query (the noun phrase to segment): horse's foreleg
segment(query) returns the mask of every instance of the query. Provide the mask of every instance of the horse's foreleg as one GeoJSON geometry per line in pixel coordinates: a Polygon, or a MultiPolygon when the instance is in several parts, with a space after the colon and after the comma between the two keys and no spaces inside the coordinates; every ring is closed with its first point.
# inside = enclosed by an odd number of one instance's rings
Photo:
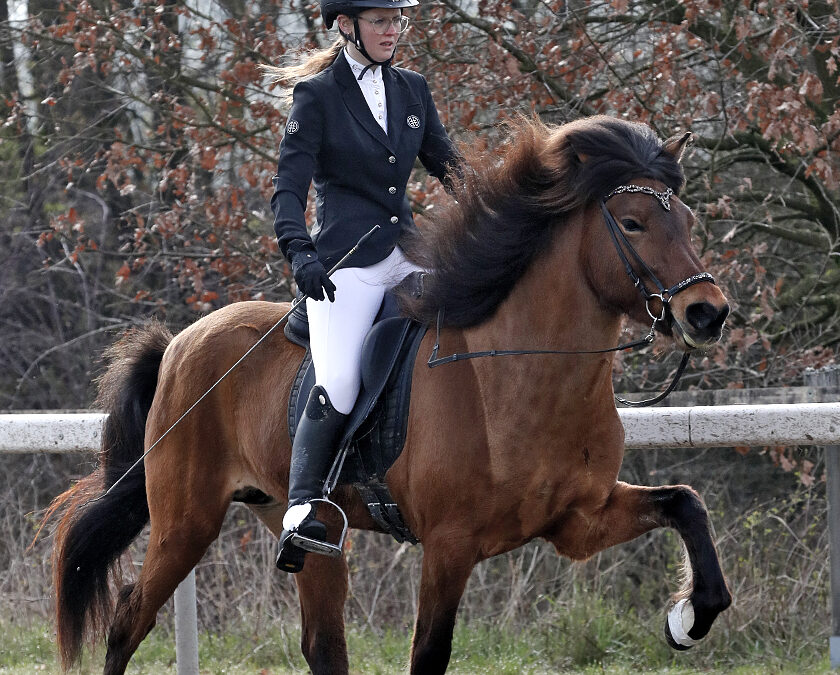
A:
{"type": "MultiPolygon", "coordinates": [[[[344,606],[348,590],[348,568],[344,558],[337,559],[310,553],[306,555],[303,571],[293,574],[298,588],[301,611],[301,649],[312,673],[316,675],[346,675],[349,670],[344,627],[344,606]]],[[[275,503],[266,506],[250,505],[252,510],[277,538],[283,530],[282,519],[286,504],[275,503]]],[[[336,541],[338,524],[332,509],[325,509],[322,517],[330,523],[332,541],[336,541]]]]}
{"type": "Polygon", "coordinates": [[[662,488],[656,494],[657,506],[668,520],[667,525],[674,528],[681,535],[686,547],[691,573],[677,599],[677,605],[671,610],[665,628],[665,634],[669,644],[676,649],[687,649],[707,635],[716,617],[731,604],[732,597],[720,567],[718,556],[712,537],[708,513],[699,495],[693,490],[685,486],[676,486],[671,488],[662,488]]]}
{"type": "Polygon", "coordinates": [[[344,628],[344,606],[348,590],[348,569],[344,558],[329,558],[322,555],[308,554],[303,570],[295,575],[299,593],[301,612],[301,649],[313,675],[346,675],[349,670],[344,628]]]}
{"type": "Polygon", "coordinates": [[[436,546],[427,540],[424,544],[424,551],[417,620],[413,637],[410,674],[415,675],[433,675],[445,672],[450,658],[453,633],[458,606],[476,559],[474,553],[465,547],[455,550],[450,542],[441,542],[436,546]]]}
{"type": "Polygon", "coordinates": [[[672,527],[680,534],[685,544],[691,573],[677,599],[681,600],[671,612],[666,625],[666,638],[671,646],[678,649],[687,649],[706,635],[717,616],[731,604],[731,595],[721,570],[716,549],[713,540],[707,511],[699,495],[688,486],[641,487],[618,482],[603,507],[594,512],[576,512],[563,522],[562,527],[552,539],[560,552],[574,559],[585,559],[611,546],[628,541],[658,527],[672,527]]]}
{"type": "Polygon", "coordinates": [[[198,562],[212,541],[217,537],[225,514],[226,504],[209,509],[206,504],[187,510],[182,502],[170,512],[162,514],[156,518],[153,510],[148,550],[137,582],[126,586],[121,590],[108,636],[104,675],[122,675],[133,653],[155,624],[157,612],[198,562]],[[188,512],[194,516],[200,512],[202,518],[188,521],[188,512]]]}

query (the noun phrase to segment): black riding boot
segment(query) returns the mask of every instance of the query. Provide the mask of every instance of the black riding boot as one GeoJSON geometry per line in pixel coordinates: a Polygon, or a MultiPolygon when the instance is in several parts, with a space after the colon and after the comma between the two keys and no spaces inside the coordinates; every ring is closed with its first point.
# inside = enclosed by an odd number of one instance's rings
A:
{"type": "Polygon", "coordinates": [[[334,409],[324,388],[317,384],[312,389],[302,417],[296,431],[292,448],[288,501],[288,509],[283,520],[284,529],[280,537],[276,564],[279,569],[292,573],[299,572],[303,567],[306,551],[290,543],[291,535],[297,533],[308,538],[322,541],[326,541],[326,526],[315,518],[317,505],[310,500],[322,498],[325,479],[334,458],[339,440],[347,415],[340,413],[334,409]]]}

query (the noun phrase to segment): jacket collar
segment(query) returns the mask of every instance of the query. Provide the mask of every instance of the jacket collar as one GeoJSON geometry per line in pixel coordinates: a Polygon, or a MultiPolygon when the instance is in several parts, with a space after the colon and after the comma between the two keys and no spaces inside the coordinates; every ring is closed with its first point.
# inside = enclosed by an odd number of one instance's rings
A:
{"type": "Polygon", "coordinates": [[[357,82],[360,80],[360,75],[362,75],[362,82],[366,78],[374,79],[377,73],[381,74],[384,69],[381,65],[373,64],[369,64],[366,66],[351,56],[347,48],[346,48],[341,52],[350,65],[357,82]]]}
{"type": "Polygon", "coordinates": [[[382,68],[382,77],[385,88],[388,111],[388,134],[381,128],[374,118],[365,100],[358,83],[348,62],[342,53],[336,58],[331,67],[335,78],[342,90],[342,98],[350,113],[372,137],[381,143],[393,154],[403,127],[398,121],[404,119],[408,96],[404,83],[393,73],[392,68],[382,68]]]}

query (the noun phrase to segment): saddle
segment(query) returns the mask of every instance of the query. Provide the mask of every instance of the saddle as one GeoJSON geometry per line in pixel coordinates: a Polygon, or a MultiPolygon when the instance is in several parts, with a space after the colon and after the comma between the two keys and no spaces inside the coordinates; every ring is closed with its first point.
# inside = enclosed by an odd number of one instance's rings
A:
{"type": "MultiPolygon", "coordinates": [[[[375,321],[364,342],[361,363],[361,390],[347,421],[331,476],[339,471],[336,484],[350,485],[359,493],[377,525],[399,542],[418,543],[406,524],[385,483],[385,474],[401,453],[405,441],[414,360],[427,327],[401,316],[393,293],[387,292],[375,321]]],[[[288,427],[292,442],[315,378],[311,354],[305,304],[301,303],[286,323],[284,329],[287,339],[307,349],[291,390],[288,408],[288,427]]],[[[422,274],[412,273],[400,285],[410,287],[412,293],[420,293],[422,288],[422,274]]]]}

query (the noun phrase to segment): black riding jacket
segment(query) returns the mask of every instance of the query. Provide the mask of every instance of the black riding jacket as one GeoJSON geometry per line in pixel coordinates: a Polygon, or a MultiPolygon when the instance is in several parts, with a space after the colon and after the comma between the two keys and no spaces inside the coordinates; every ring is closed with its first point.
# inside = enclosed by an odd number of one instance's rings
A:
{"type": "Polygon", "coordinates": [[[293,102],[280,148],[277,173],[273,180],[275,191],[271,200],[275,231],[282,252],[291,262],[298,253],[311,253],[313,247],[328,270],[376,223],[382,227],[352,259],[352,267],[368,266],[386,258],[396,245],[402,233],[415,227],[406,193],[406,186],[417,157],[431,174],[443,181],[459,156],[440,121],[425,78],[420,74],[401,68],[382,68],[388,112],[387,136],[374,117],[343,53],[321,73],[296,85],[293,94],[293,102]],[[314,179],[317,221],[309,235],[304,216],[310,184],[314,179]]]}

